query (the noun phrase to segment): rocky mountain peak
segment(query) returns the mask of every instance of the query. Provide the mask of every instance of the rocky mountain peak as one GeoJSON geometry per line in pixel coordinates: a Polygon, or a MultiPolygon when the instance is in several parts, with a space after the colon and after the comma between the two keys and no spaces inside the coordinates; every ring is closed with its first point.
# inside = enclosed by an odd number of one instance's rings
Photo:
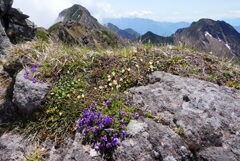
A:
{"type": "Polygon", "coordinates": [[[209,19],[200,19],[199,21],[195,22],[192,23],[190,27],[182,29],[179,29],[174,35],[175,44],[176,43],[178,43],[201,50],[206,52],[210,52],[218,56],[223,57],[221,56],[230,57],[239,57],[240,55],[240,34],[230,25],[223,21],[216,21],[209,19]]]}
{"type": "Polygon", "coordinates": [[[87,9],[80,5],[76,4],[71,7],[66,9],[61,12],[60,13],[57,19],[57,21],[67,22],[68,21],[74,21],[84,25],[86,27],[90,29],[98,29],[102,28],[102,25],[98,23],[97,19],[93,17],[87,9]]]}

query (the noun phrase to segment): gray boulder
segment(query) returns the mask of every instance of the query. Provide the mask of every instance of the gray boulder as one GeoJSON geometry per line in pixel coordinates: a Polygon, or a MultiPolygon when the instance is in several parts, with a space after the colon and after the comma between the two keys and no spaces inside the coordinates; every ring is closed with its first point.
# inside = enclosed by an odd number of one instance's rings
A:
{"type": "Polygon", "coordinates": [[[42,83],[36,82],[38,83],[33,83],[31,80],[27,79],[24,78],[24,73],[27,71],[24,69],[18,73],[16,79],[15,86],[14,84],[13,99],[13,103],[21,110],[19,111],[31,112],[37,109],[41,104],[45,97],[48,92],[50,85],[49,83],[42,83]]]}
{"type": "MultiPolygon", "coordinates": [[[[223,158],[223,160],[240,160],[240,91],[232,88],[222,87],[208,82],[195,79],[183,78],[162,72],[155,72],[150,76],[151,84],[147,86],[139,87],[130,89],[130,96],[132,100],[132,104],[145,112],[150,112],[161,117],[161,121],[165,126],[153,122],[150,126],[156,125],[156,127],[151,130],[147,130],[150,135],[149,140],[154,140],[153,150],[158,147],[156,151],[161,155],[164,160],[165,157],[172,158],[169,156],[165,155],[166,149],[163,145],[171,146],[173,144],[165,141],[167,141],[167,139],[158,140],[163,136],[161,135],[153,134],[155,129],[159,128],[155,133],[159,133],[162,129],[166,128],[169,130],[164,130],[170,138],[173,132],[181,134],[174,142],[180,148],[176,148],[171,151],[173,157],[177,160],[181,160],[183,156],[178,150],[184,146],[187,151],[191,151],[195,158],[202,160],[220,160],[217,158],[223,158]],[[179,141],[183,141],[186,145],[185,145],[179,141]],[[183,132],[179,133],[181,128],[183,132]]],[[[141,149],[142,139],[141,134],[140,137],[135,139],[137,144],[141,149]]],[[[129,149],[124,148],[125,152],[121,150],[121,155],[127,155],[129,149]]],[[[136,153],[132,158],[139,157],[136,153]]],[[[126,140],[127,144],[131,142],[130,140],[126,140]]]]}
{"type": "Polygon", "coordinates": [[[114,154],[114,160],[121,161],[145,161],[160,160],[164,160],[168,161],[170,157],[176,160],[185,160],[185,161],[193,159],[193,155],[190,151],[187,145],[181,137],[177,134],[169,127],[156,122],[154,120],[147,118],[141,118],[137,121],[134,121],[137,127],[132,126],[132,120],[128,126],[128,134],[134,133],[134,135],[129,135],[127,139],[123,141],[120,145],[116,150],[114,154]]]}

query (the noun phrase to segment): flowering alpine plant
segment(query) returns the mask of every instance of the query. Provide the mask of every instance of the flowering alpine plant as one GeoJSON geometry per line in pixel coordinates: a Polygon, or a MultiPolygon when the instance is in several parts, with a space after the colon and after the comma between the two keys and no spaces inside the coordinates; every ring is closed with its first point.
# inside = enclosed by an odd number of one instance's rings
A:
{"type": "MultiPolygon", "coordinates": [[[[94,100],[89,108],[83,109],[82,114],[78,121],[77,122],[77,131],[79,131],[80,132],[85,143],[91,144],[96,150],[100,150],[100,151],[108,149],[112,149],[116,147],[122,139],[123,140],[126,136],[126,126],[130,119],[133,119],[138,117],[138,113],[128,113],[122,110],[112,110],[108,112],[110,114],[104,114],[107,112],[101,112],[97,111],[97,104],[94,100]]],[[[110,109],[113,107],[117,107],[114,100],[111,100],[108,98],[104,105],[106,109],[110,109]]]]}
{"type": "MultiPolygon", "coordinates": [[[[26,71],[23,75],[24,78],[29,80],[33,82],[33,83],[37,83],[36,77],[35,79],[32,75],[30,78],[29,74],[33,73],[37,71],[37,65],[36,64],[32,64],[31,71],[31,73],[28,71],[26,71]]],[[[43,81],[40,81],[40,83],[43,83],[43,81]]]]}

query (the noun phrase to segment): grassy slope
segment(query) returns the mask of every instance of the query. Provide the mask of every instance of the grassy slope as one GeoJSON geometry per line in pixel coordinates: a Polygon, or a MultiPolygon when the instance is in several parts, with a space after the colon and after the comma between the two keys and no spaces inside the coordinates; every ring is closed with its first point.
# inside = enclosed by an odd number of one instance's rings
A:
{"type": "MultiPolygon", "coordinates": [[[[109,50],[92,50],[71,46],[71,47],[60,44],[55,44],[50,41],[48,43],[40,41],[35,41],[17,45],[8,61],[10,63],[12,63],[20,58],[26,60],[24,66],[29,66],[34,63],[38,64],[37,72],[34,74],[38,79],[51,82],[53,86],[46,99],[45,103],[42,105],[41,110],[30,117],[19,118],[16,122],[8,126],[12,128],[17,127],[19,131],[23,131],[27,134],[33,134],[42,138],[53,138],[57,136],[61,138],[75,131],[76,120],[80,116],[82,109],[88,107],[92,101],[98,101],[100,110],[106,108],[103,103],[108,96],[112,96],[116,94],[124,97],[127,89],[136,86],[146,85],[148,81],[147,75],[154,71],[158,70],[186,77],[196,78],[209,81],[221,85],[227,85],[232,87],[239,88],[240,78],[240,70],[237,65],[233,64],[228,59],[221,59],[205,54],[194,52],[188,49],[184,49],[179,47],[156,47],[149,44],[143,45],[139,44],[121,49],[109,50]]],[[[119,105],[130,110],[125,102],[119,105]]]]}

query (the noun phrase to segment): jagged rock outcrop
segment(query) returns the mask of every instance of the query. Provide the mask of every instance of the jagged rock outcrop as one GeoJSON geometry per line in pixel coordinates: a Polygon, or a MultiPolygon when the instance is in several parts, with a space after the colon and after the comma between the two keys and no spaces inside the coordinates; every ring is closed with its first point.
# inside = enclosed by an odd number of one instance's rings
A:
{"type": "Polygon", "coordinates": [[[235,57],[239,58],[240,56],[240,33],[239,33],[230,25],[223,21],[216,21],[209,19],[202,19],[197,22],[193,22],[190,27],[182,29],[177,30],[177,31],[174,35],[174,42],[177,44],[181,44],[184,46],[191,47],[202,51],[209,52],[217,56],[222,57],[226,57],[231,58],[235,57]]]}
{"type": "Polygon", "coordinates": [[[101,29],[104,27],[99,23],[98,23],[97,19],[93,17],[87,9],[80,5],[76,4],[71,7],[66,9],[61,12],[60,13],[57,19],[58,22],[64,22],[73,21],[78,22],[78,23],[83,25],[88,29],[92,30],[93,29],[101,29]]]}
{"type": "Polygon", "coordinates": [[[9,50],[11,48],[11,44],[9,38],[8,39],[7,35],[5,31],[5,27],[2,24],[4,20],[3,18],[10,9],[12,5],[13,1],[14,0],[0,0],[0,58],[6,56],[7,52],[6,50],[9,50]]]}
{"type": "MultiPolygon", "coordinates": [[[[204,81],[189,78],[185,78],[162,72],[154,72],[150,77],[151,84],[146,86],[131,88],[129,91],[130,104],[138,108],[140,113],[146,113],[151,112],[150,117],[142,116],[136,120],[131,120],[127,127],[127,138],[119,144],[117,148],[113,153],[113,160],[124,161],[144,161],[148,160],[179,161],[185,160],[186,161],[236,161],[240,160],[240,91],[235,89],[218,85],[204,81]]],[[[69,161],[76,160],[81,161],[90,160],[98,161],[102,160],[101,156],[88,145],[82,145],[80,137],[78,132],[73,139],[65,139],[61,144],[56,146],[52,142],[46,141],[41,146],[48,150],[44,156],[44,160],[56,161],[59,160],[69,161]]],[[[32,144],[18,135],[6,134],[0,137],[1,148],[0,155],[0,160],[9,159],[21,160],[21,156],[28,154],[29,150],[34,151],[32,144]]]]}
{"type": "Polygon", "coordinates": [[[8,36],[11,42],[15,44],[16,43],[22,41],[28,41],[34,38],[35,34],[36,27],[29,19],[28,21],[29,16],[24,14],[19,10],[14,8],[11,8],[7,13],[7,14],[5,17],[5,29],[8,36]]]}
{"type": "Polygon", "coordinates": [[[20,11],[14,8],[11,8],[13,3],[13,0],[0,0],[0,57],[4,57],[7,55],[7,51],[11,49],[11,43],[16,43],[20,41],[31,40],[35,35],[35,25],[26,18],[30,17],[24,14],[20,11]]]}
{"type": "Polygon", "coordinates": [[[48,92],[50,86],[51,85],[47,83],[33,82],[28,79],[24,78],[24,73],[27,71],[24,69],[18,73],[16,77],[13,94],[13,103],[18,107],[20,111],[30,113],[28,112],[32,112],[35,110],[40,106],[43,101],[43,100],[48,92]]]}

